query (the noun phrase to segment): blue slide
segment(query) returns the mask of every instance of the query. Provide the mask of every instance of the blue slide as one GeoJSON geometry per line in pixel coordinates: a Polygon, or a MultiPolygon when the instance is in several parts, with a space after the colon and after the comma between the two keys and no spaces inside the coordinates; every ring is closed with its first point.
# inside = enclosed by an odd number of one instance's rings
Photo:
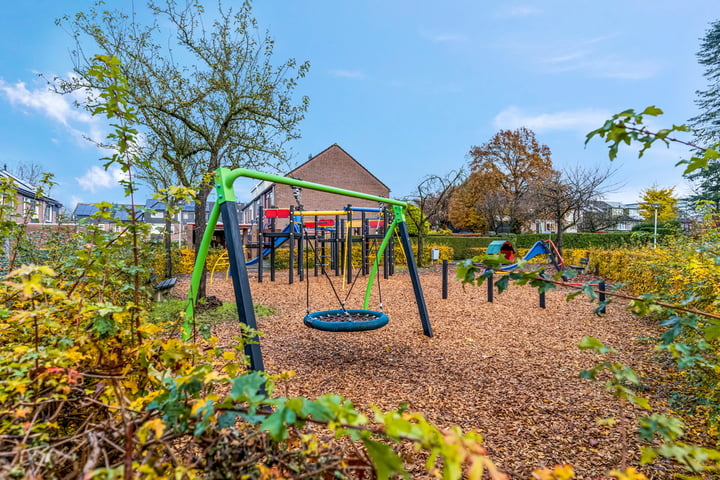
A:
{"type": "MultiPolygon", "coordinates": [[[[263,249],[262,254],[255,258],[245,263],[246,266],[250,266],[258,263],[261,258],[265,258],[268,254],[269,255],[272,249],[268,247],[268,248],[263,249]]],[[[301,226],[297,223],[293,223],[287,225],[282,231],[282,233],[289,233],[292,224],[294,227],[294,233],[301,233],[301,226]]],[[[274,239],[274,248],[280,247],[283,244],[290,238],[286,236],[282,236],[274,239]]]]}
{"type": "MultiPolygon", "coordinates": [[[[525,255],[522,259],[523,261],[527,261],[539,255],[551,253],[548,248],[545,241],[537,241],[525,255]]],[[[510,271],[516,269],[519,263],[513,263],[515,264],[505,265],[500,267],[499,270],[504,271],[510,271]]]]}

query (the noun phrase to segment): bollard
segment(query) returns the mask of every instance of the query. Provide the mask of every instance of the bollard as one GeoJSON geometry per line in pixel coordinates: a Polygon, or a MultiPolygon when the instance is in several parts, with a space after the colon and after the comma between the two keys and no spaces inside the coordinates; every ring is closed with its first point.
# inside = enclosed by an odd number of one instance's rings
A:
{"type": "Polygon", "coordinates": [[[490,271],[490,274],[487,280],[488,289],[487,292],[487,301],[491,303],[493,302],[493,296],[494,278],[493,271],[490,271]]]}
{"type": "Polygon", "coordinates": [[[442,299],[447,299],[448,295],[448,263],[447,259],[444,259],[442,265],[442,299]]]}

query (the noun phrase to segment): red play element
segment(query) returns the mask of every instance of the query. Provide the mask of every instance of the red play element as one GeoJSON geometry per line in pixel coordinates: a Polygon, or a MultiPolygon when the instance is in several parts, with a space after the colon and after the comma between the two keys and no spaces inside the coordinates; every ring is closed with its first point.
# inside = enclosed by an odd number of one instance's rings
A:
{"type": "Polygon", "coordinates": [[[266,218],[288,218],[290,215],[290,210],[288,209],[265,209],[264,212],[266,218]]]}

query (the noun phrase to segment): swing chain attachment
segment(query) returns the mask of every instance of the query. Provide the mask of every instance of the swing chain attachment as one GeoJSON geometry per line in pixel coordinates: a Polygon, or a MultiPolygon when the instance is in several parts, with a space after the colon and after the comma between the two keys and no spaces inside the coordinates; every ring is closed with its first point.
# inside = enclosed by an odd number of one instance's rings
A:
{"type": "Polygon", "coordinates": [[[293,196],[298,206],[302,206],[302,202],[301,195],[302,188],[298,186],[294,185],[292,185],[293,196]]]}

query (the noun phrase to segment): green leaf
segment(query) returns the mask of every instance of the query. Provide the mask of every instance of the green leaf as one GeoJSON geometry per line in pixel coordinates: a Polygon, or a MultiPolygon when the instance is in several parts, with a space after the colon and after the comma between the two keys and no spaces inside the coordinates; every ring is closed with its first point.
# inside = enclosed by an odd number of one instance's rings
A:
{"type": "Polygon", "coordinates": [[[643,466],[644,465],[651,463],[658,457],[658,452],[654,448],[646,447],[641,450],[642,452],[640,462],[643,466]]]}
{"type": "Polygon", "coordinates": [[[709,326],[704,329],[704,336],[705,340],[710,341],[720,338],[720,324],[714,324],[710,326],[709,326]]]}
{"type": "Polygon", "coordinates": [[[405,471],[403,461],[388,445],[369,439],[362,439],[367,452],[371,459],[375,468],[378,480],[388,480],[395,475],[400,475],[404,478],[409,479],[409,474],[405,471]]]}
{"type": "Polygon", "coordinates": [[[281,441],[287,438],[288,434],[288,430],[285,422],[286,412],[291,411],[283,406],[278,408],[275,412],[265,418],[265,419],[261,424],[261,430],[268,431],[272,439],[277,442],[281,441]]]}
{"type": "Polygon", "coordinates": [[[498,293],[501,293],[507,289],[509,284],[509,277],[506,275],[504,275],[495,282],[495,285],[498,291],[498,293]]]}
{"type": "Polygon", "coordinates": [[[333,419],[334,415],[332,411],[328,408],[320,403],[305,399],[304,400],[302,408],[299,413],[306,418],[310,417],[316,420],[321,421],[329,421],[333,419]]]}
{"type": "Polygon", "coordinates": [[[238,402],[247,402],[256,403],[266,398],[266,396],[263,392],[263,388],[266,381],[265,377],[261,374],[257,372],[253,372],[248,374],[237,377],[231,380],[231,389],[229,397],[238,402]]]}
{"type": "Polygon", "coordinates": [[[645,108],[641,114],[641,115],[645,115],[656,116],[663,114],[663,110],[655,106],[649,106],[645,108]]]}
{"type": "Polygon", "coordinates": [[[631,396],[629,399],[632,403],[641,407],[647,410],[651,410],[651,406],[648,399],[641,397],[635,396],[631,396]]]}

